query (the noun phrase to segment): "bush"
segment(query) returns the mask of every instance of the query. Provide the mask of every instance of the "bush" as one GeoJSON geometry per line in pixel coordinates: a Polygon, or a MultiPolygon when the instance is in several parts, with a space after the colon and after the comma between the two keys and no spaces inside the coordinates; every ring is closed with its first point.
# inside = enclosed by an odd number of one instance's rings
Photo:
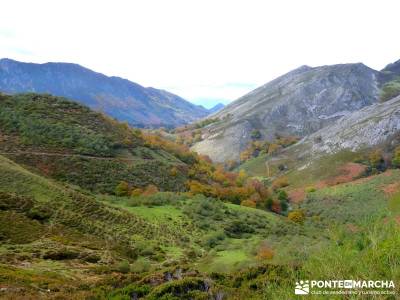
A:
{"type": "Polygon", "coordinates": [[[157,187],[157,186],[151,184],[147,186],[143,192],[143,193],[144,196],[148,196],[153,195],[159,192],[158,188],[157,187]]]}
{"type": "Polygon", "coordinates": [[[399,168],[400,166],[400,146],[399,146],[395,149],[392,161],[392,165],[397,168],[399,168]]]}
{"type": "Polygon", "coordinates": [[[368,159],[369,157],[369,160],[371,167],[376,169],[380,171],[384,171],[385,167],[385,162],[384,160],[382,151],[378,149],[370,153],[368,159]]]}
{"type": "Polygon", "coordinates": [[[289,212],[288,217],[288,219],[296,223],[302,224],[303,223],[305,219],[305,215],[304,211],[300,210],[295,210],[291,212],[289,212]]]}
{"type": "Polygon", "coordinates": [[[47,252],[43,255],[43,259],[58,260],[66,260],[75,259],[79,257],[79,252],[74,251],[70,249],[62,248],[64,249],[55,250],[51,250],[47,252]]]}
{"type": "Polygon", "coordinates": [[[213,233],[205,237],[204,245],[208,248],[213,248],[222,242],[226,237],[225,233],[221,231],[213,233]]]}
{"type": "Polygon", "coordinates": [[[132,264],[130,270],[135,273],[140,273],[147,272],[150,270],[151,266],[150,262],[145,258],[141,257],[140,257],[132,264]]]}
{"type": "Polygon", "coordinates": [[[129,192],[129,186],[127,182],[126,181],[122,181],[116,186],[115,191],[115,195],[118,196],[128,196],[129,192]]]}
{"type": "Polygon", "coordinates": [[[116,270],[121,273],[128,273],[130,270],[130,266],[128,261],[126,260],[119,262],[116,267],[116,270]]]}
{"type": "Polygon", "coordinates": [[[243,234],[248,233],[253,233],[255,230],[250,226],[242,221],[236,220],[238,221],[234,221],[226,226],[225,228],[225,232],[227,235],[228,236],[234,238],[241,238],[243,234]]]}
{"type": "Polygon", "coordinates": [[[239,204],[242,206],[250,207],[252,208],[256,208],[257,205],[256,202],[250,199],[246,199],[248,200],[244,200],[239,204]]]}
{"type": "Polygon", "coordinates": [[[263,242],[259,248],[257,254],[257,259],[262,260],[269,260],[273,258],[274,256],[274,252],[270,246],[265,242],[263,242]]]}
{"type": "Polygon", "coordinates": [[[306,192],[307,193],[312,193],[316,191],[316,188],[312,186],[308,187],[307,186],[305,190],[306,192]]]}
{"type": "Polygon", "coordinates": [[[251,131],[251,138],[254,139],[260,139],[261,137],[262,136],[260,131],[256,129],[255,129],[251,131]]]}
{"type": "Polygon", "coordinates": [[[287,177],[281,177],[277,179],[272,183],[272,189],[275,190],[288,186],[289,184],[287,177]]]}
{"type": "Polygon", "coordinates": [[[394,80],[387,83],[382,87],[380,97],[381,102],[384,102],[389,100],[400,95],[400,78],[398,78],[394,80]]]}

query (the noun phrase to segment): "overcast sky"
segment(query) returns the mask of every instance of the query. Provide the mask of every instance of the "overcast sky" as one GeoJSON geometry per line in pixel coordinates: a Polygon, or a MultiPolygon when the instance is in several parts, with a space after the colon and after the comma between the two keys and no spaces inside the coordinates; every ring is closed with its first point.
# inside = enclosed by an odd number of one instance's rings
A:
{"type": "Polygon", "coordinates": [[[262,1],[208,0],[111,1],[31,0],[2,0],[1,4],[0,29],[0,56],[25,61],[42,63],[50,61],[78,63],[101,73],[123,77],[143,85],[169,90],[193,102],[207,106],[219,102],[228,103],[264,83],[301,65],[314,66],[339,63],[362,62],[375,69],[382,69],[386,64],[400,59],[400,44],[399,31],[400,1],[396,0],[266,0],[262,1]]]}

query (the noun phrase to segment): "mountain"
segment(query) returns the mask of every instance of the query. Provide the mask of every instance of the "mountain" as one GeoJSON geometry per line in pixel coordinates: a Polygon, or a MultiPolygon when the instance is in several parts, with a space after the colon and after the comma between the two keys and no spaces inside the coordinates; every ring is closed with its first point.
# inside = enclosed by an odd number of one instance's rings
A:
{"type": "Polygon", "coordinates": [[[217,104],[213,107],[208,110],[210,113],[211,114],[215,113],[221,110],[225,107],[225,105],[221,103],[219,103],[217,104]]]}
{"type": "MultiPolygon", "coordinates": [[[[27,93],[0,96],[0,299],[195,299],[292,299],[295,282],[301,278],[323,278],[329,274],[342,278],[364,278],[366,273],[372,278],[398,278],[398,270],[392,263],[400,261],[400,229],[398,225],[400,206],[400,142],[392,138],[397,133],[400,97],[380,103],[375,103],[347,114],[294,144],[275,153],[267,152],[239,166],[241,172],[227,171],[220,165],[214,165],[207,159],[174,142],[172,131],[135,129],[74,101],[46,94],[27,93]],[[366,158],[354,158],[362,153],[346,154],[347,165],[343,165],[343,149],[335,147],[337,138],[340,146],[347,141],[359,152],[358,144],[376,145],[388,141],[390,153],[365,152],[366,158]],[[268,170],[255,177],[249,176],[251,170],[244,172],[251,165],[268,170]]],[[[209,118],[197,123],[193,130],[202,130],[226,120],[209,118]]],[[[400,290],[397,286],[391,290],[398,294],[400,290]]]]}
{"type": "Polygon", "coordinates": [[[340,118],[364,107],[378,102],[381,73],[370,68],[360,63],[315,67],[302,66],[258,88],[228,105],[213,116],[221,120],[204,128],[202,135],[203,140],[194,145],[193,150],[209,156],[215,161],[238,160],[240,154],[254,138],[251,132],[256,132],[257,139],[271,141],[280,136],[291,136],[304,137],[334,123],[340,118]]]}
{"type": "MultiPolygon", "coordinates": [[[[376,151],[382,152],[382,157],[386,162],[392,159],[396,148],[400,143],[400,96],[390,100],[370,105],[341,117],[335,122],[305,137],[297,143],[289,147],[282,149],[273,155],[261,155],[244,163],[242,167],[249,173],[253,175],[265,174],[265,166],[268,165],[270,173],[281,176],[286,173],[289,177],[304,180],[309,177],[311,181],[330,175],[339,166],[343,167],[344,165],[368,161],[370,155],[376,151]],[[313,173],[318,174],[314,177],[313,173]]],[[[339,174],[347,173],[344,170],[339,170],[339,174]]]]}
{"type": "Polygon", "coordinates": [[[98,111],[104,112],[121,121],[125,121],[134,126],[143,127],[173,127],[192,122],[209,114],[205,108],[193,104],[169,92],[153,88],[146,88],[140,85],[118,77],[109,77],[76,64],[64,63],[51,63],[39,64],[18,62],[10,59],[0,59],[0,91],[7,93],[18,93],[25,92],[48,93],[53,95],[66,97],[80,102],[98,111]]]}

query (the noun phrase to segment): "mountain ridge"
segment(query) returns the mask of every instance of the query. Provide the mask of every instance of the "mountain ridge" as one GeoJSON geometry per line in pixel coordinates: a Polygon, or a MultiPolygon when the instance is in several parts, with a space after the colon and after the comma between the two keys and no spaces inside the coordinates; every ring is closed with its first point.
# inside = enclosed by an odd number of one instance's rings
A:
{"type": "Polygon", "coordinates": [[[193,146],[193,150],[208,155],[215,161],[238,160],[240,154],[252,140],[251,131],[258,131],[258,139],[272,141],[277,135],[284,136],[296,136],[301,138],[337,121],[341,117],[364,107],[378,102],[381,82],[381,72],[372,69],[361,63],[313,67],[302,66],[287,73],[263,85],[228,105],[213,116],[223,121],[208,126],[202,133],[202,140],[193,146]]]}
{"type": "Polygon", "coordinates": [[[94,109],[102,111],[121,121],[126,121],[133,126],[142,127],[173,127],[192,122],[209,114],[207,109],[193,104],[182,98],[169,92],[151,87],[144,87],[138,84],[117,76],[108,76],[74,63],[60,63],[52,62],[41,64],[19,62],[8,58],[0,60],[0,91],[7,93],[33,92],[46,93],[73,99],[94,109]]]}

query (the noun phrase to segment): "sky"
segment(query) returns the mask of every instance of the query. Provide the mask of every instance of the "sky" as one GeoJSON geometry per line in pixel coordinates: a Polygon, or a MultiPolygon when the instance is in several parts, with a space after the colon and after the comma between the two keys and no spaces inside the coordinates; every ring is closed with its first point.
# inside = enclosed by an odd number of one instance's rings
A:
{"type": "Polygon", "coordinates": [[[400,1],[396,0],[242,0],[141,0],[84,1],[66,0],[2,0],[0,23],[0,56],[28,62],[73,62],[110,76],[120,76],[143,85],[168,90],[194,103],[210,107],[219,102],[227,104],[259,86],[301,65],[315,66],[342,63],[362,62],[375,69],[382,69],[385,65],[400,59],[399,21],[400,1]]]}

